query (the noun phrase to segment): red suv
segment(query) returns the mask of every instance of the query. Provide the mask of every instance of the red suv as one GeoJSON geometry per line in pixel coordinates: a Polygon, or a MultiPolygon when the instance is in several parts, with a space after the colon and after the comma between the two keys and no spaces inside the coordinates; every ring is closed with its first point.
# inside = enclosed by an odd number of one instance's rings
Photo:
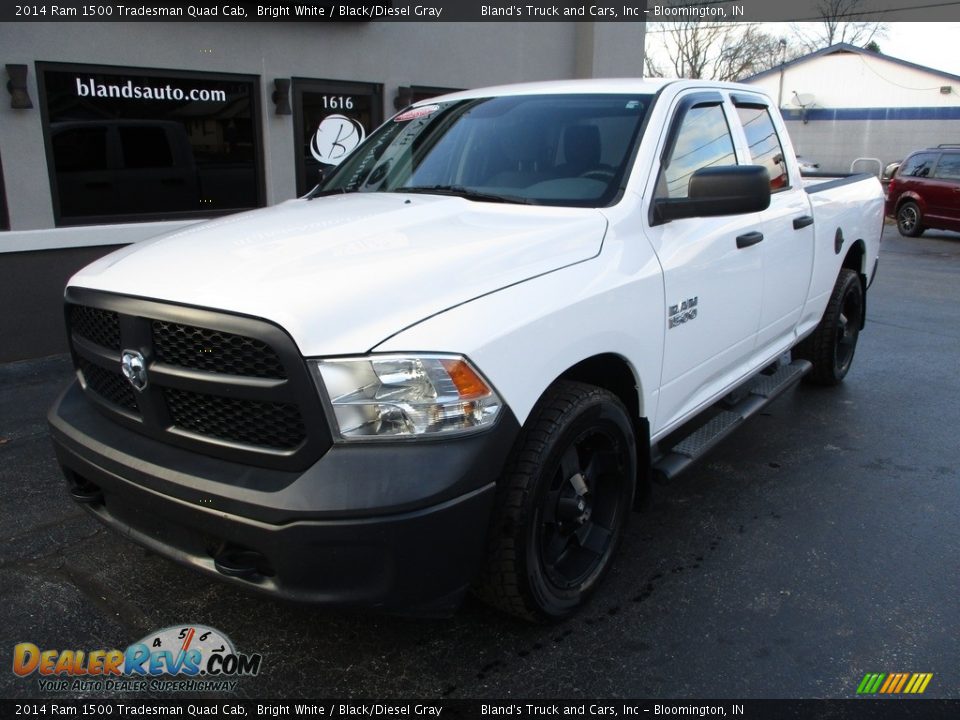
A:
{"type": "Polygon", "coordinates": [[[942,229],[960,231],[960,145],[941,145],[937,147],[914,152],[905,159],[888,185],[886,208],[887,215],[896,218],[899,232],[904,236],[917,237],[926,229],[942,229]]]}

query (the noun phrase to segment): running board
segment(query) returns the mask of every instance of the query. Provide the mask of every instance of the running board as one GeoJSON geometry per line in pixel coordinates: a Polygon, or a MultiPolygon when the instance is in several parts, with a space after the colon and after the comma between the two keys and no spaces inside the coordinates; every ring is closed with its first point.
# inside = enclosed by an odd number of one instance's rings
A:
{"type": "Polygon", "coordinates": [[[722,409],[691,433],[668,448],[653,464],[654,479],[658,482],[669,481],[706,453],[731,433],[747,419],[756,413],[785,391],[799,382],[804,375],[812,369],[811,363],[805,360],[796,360],[787,364],[780,365],[773,373],[756,375],[744,385],[736,403],[731,405],[722,401],[716,405],[722,409]]]}

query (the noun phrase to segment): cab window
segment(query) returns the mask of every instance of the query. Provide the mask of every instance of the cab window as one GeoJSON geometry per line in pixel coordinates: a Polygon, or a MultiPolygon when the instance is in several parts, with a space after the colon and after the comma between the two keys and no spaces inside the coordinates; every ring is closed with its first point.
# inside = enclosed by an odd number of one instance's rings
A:
{"type": "Polygon", "coordinates": [[[687,198],[690,178],[698,170],[707,167],[737,164],[732,137],[722,107],[718,104],[690,108],[686,113],[678,132],[676,142],[658,181],[656,197],[677,198],[687,198]]]}

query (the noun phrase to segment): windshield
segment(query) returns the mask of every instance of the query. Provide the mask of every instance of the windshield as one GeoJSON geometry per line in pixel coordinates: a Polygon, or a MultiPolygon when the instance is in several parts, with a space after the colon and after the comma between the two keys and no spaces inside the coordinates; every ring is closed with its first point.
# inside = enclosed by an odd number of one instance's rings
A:
{"type": "Polygon", "coordinates": [[[617,199],[652,95],[571,95],[567,94],[484,98],[439,102],[407,109],[379,128],[310,193],[309,197],[348,192],[410,192],[455,195],[472,200],[602,208],[617,199]]]}

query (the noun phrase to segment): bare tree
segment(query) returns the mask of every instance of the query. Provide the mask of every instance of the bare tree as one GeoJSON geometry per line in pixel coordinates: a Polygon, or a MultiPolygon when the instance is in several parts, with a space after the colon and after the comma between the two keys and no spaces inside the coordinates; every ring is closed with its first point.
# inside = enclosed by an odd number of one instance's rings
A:
{"type": "Polygon", "coordinates": [[[775,66],[786,58],[787,47],[780,39],[764,32],[754,25],[749,25],[740,33],[726,32],[722,40],[719,53],[713,62],[713,79],[731,81],[739,80],[775,66]]]}
{"type": "Polygon", "coordinates": [[[711,55],[715,55],[723,33],[722,26],[715,24],[703,23],[695,22],[684,22],[664,23],[667,43],[667,53],[676,76],[687,78],[709,78],[708,71],[711,55]]]}
{"type": "Polygon", "coordinates": [[[864,8],[865,0],[818,0],[816,7],[818,13],[822,19],[817,23],[802,23],[794,24],[794,31],[803,46],[810,52],[839,43],[846,43],[860,47],[867,47],[886,36],[888,26],[884,23],[864,20],[867,14],[864,8]]]}
{"type": "Polygon", "coordinates": [[[785,59],[785,47],[779,38],[764,32],[755,24],[692,22],[651,23],[648,27],[647,36],[648,50],[645,60],[646,76],[661,77],[667,74],[656,57],[665,57],[672,68],[672,73],[675,77],[730,81],[744,78],[775,66],[785,59]]]}
{"type": "Polygon", "coordinates": [[[666,76],[666,74],[663,68],[648,50],[644,55],[644,77],[651,78],[662,78],[666,76]]]}

